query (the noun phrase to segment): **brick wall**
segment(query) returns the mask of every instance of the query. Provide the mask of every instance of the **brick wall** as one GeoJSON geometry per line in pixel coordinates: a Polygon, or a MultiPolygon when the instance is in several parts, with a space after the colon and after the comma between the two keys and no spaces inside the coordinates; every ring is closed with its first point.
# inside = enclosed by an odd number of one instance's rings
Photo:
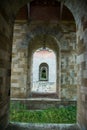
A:
{"type": "MultiPolygon", "coordinates": [[[[51,42],[53,41],[48,36],[51,35],[53,35],[54,39],[56,39],[57,47],[62,51],[59,51],[55,50],[56,53],[58,53],[58,55],[62,55],[57,57],[57,66],[58,66],[57,70],[59,75],[58,74],[57,85],[58,91],[63,99],[76,99],[77,95],[77,65],[76,67],[77,53],[76,51],[77,47],[76,43],[75,24],[73,23],[68,23],[58,24],[54,22],[55,23],[38,23],[32,22],[31,25],[27,25],[26,21],[25,23],[19,23],[15,24],[14,29],[13,48],[12,70],[11,87],[12,85],[12,97],[26,97],[26,91],[28,88],[29,90],[29,84],[26,83],[29,82],[29,83],[32,81],[27,80],[27,76],[30,77],[31,73],[31,67],[29,72],[28,68],[26,67],[30,66],[28,67],[32,66],[32,56],[29,62],[28,59],[30,56],[28,58],[28,48],[29,44],[32,44],[31,49],[29,50],[35,50],[34,47],[35,48],[34,44],[36,45],[37,49],[38,49],[40,42],[42,43],[41,48],[43,44],[43,34],[43,32],[45,35],[45,32],[42,31],[46,29],[47,29],[46,26],[48,26],[48,29],[49,33],[50,33],[47,37],[46,46],[49,42],[49,47],[51,47],[50,41],[51,42]],[[40,35],[42,34],[39,38],[35,35],[37,34],[40,35]],[[60,39],[59,36],[56,34],[59,33],[60,33],[61,35],[60,39]],[[34,39],[34,37],[37,39],[32,42],[32,39],[34,39]],[[61,33],[61,29],[63,31],[62,34],[61,33]],[[59,32],[59,28],[60,28],[60,32],[59,32]],[[29,75],[26,73],[30,73],[29,75]],[[58,41],[59,43],[59,44],[57,43],[58,41]],[[60,86],[60,91],[59,89],[60,86]],[[68,27],[69,25],[69,29],[68,27]],[[40,34],[38,34],[39,32],[40,34]],[[30,65],[29,63],[30,61],[30,65]],[[60,85],[59,83],[60,81],[60,85]]],[[[53,45],[55,49],[56,48],[55,45],[54,46],[52,42],[52,47],[53,45]]],[[[29,94],[27,95],[28,97],[29,95],[29,94]]]]}

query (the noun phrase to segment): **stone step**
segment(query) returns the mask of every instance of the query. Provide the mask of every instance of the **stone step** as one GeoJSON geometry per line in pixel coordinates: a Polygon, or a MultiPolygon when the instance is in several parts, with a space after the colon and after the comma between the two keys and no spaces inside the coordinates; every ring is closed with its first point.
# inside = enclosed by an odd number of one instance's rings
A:
{"type": "Polygon", "coordinates": [[[58,95],[55,93],[32,93],[30,96],[30,98],[45,98],[43,97],[47,98],[51,98],[58,99],[58,95]]]}
{"type": "Polygon", "coordinates": [[[31,123],[10,123],[6,129],[7,130],[80,130],[78,126],[76,125],[78,124],[45,124],[31,123]]]}
{"type": "Polygon", "coordinates": [[[57,107],[57,108],[61,106],[76,105],[77,105],[77,101],[73,100],[63,100],[65,101],[58,99],[44,98],[32,98],[24,99],[14,98],[10,100],[12,101],[10,102],[15,103],[20,102],[20,103],[25,105],[27,108],[27,109],[31,110],[44,109],[55,107],[57,107]]]}

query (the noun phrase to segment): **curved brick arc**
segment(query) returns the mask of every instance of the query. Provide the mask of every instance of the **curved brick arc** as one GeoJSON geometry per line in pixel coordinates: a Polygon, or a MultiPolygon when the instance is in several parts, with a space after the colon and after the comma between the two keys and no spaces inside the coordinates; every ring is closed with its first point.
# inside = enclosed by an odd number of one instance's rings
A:
{"type": "MultiPolygon", "coordinates": [[[[55,29],[56,28],[52,28],[45,26],[46,27],[40,26],[38,26],[32,30],[28,31],[24,39],[20,44],[23,45],[24,48],[24,46],[27,47],[31,40],[35,38],[34,37],[38,36],[37,37],[40,35],[52,36],[53,37],[57,40],[59,41],[62,36],[63,38],[63,34],[60,27],[59,27],[55,29]]],[[[59,44],[58,46],[60,46],[59,44]]],[[[59,42],[58,41],[58,43],[59,43],[59,42]]]]}

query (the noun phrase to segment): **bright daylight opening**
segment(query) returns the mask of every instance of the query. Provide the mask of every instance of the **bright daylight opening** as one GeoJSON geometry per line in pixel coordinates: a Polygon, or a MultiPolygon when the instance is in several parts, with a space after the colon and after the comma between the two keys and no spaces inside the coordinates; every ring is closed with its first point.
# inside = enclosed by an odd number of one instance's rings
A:
{"type": "Polygon", "coordinates": [[[42,49],[44,48],[41,48],[37,50],[33,55],[33,59],[32,74],[32,80],[33,80],[31,88],[32,93],[41,94],[49,94],[47,95],[54,93],[56,93],[56,57],[53,51],[48,48],[42,49]]]}

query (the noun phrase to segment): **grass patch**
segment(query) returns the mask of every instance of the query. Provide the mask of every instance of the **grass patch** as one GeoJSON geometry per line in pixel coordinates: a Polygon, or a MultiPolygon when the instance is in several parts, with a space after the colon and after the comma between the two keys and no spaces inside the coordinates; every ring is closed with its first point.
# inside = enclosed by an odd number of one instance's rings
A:
{"type": "Polygon", "coordinates": [[[34,123],[76,123],[76,106],[70,106],[59,108],[51,108],[44,110],[37,110],[39,111],[31,110],[33,111],[27,110],[25,106],[19,103],[12,104],[11,102],[10,109],[10,120],[15,122],[19,122],[34,123]]]}

